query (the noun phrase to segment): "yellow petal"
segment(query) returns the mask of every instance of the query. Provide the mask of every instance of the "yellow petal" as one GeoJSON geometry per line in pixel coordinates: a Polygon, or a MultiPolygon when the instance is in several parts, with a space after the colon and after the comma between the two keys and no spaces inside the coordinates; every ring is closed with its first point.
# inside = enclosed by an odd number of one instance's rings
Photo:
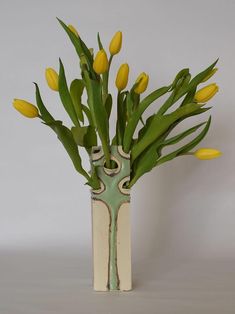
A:
{"type": "Polygon", "coordinates": [[[145,72],[141,73],[138,77],[136,81],[137,84],[138,82],[138,84],[135,89],[135,93],[140,94],[144,92],[147,88],[149,80],[149,76],[145,73],[143,73],[145,72]]]}
{"type": "Polygon", "coordinates": [[[215,83],[211,83],[213,84],[208,85],[197,91],[194,97],[195,101],[201,103],[207,102],[208,101],[218,92],[219,88],[217,84],[215,83]]]}
{"type": "Polygon", "coordinates": [[[58,73],[52,68],[47,68],[45,71],[45,75],[47,83],[50,88],[55,91],[58,91],[59,87],[58,89],[58,84],[59,78],[58,73]]]}
{"type": "Polygon", "coordinates": [[[116,32],[111,41],[109,47],[110,54],[113,55],[117,54],[121,50],[122,42],[122,33],[123,32],[119,31],[117,32],[116,32]]]}
{"type": "Polygon", "coordinates": [[[118,90],[120,91],[126,88],[128,82],[129,70],[129,65],[126,63],[121,65],[117,73],[116,79],[115,83],[118,90]]]}
{"type": "Polygon", "coordinates": [[[34,118],[39,116],[38,108],[34,105],[24,100],[18,99],[14,99],[13,101],[13,105],[16,110],[26,117],[30,118],[34,118]]]}
{"type": "Polygon", "coordinates": [[[107,55],[104,49],[101,50],[97,52],[99,53],[97,53],[93,63],[93,67],[94,71],[98,74],[102,74],[106,72],[108,69],[109,65],[107,55]]]}
{"type": "Polygon", "coordinates": [[[222,154],[223,153],[219,151],[219,150],[211,148],[201,148],[197,150],[194,154],[195,157],[201,160],[208,160],[220,157],[222,154]]]}

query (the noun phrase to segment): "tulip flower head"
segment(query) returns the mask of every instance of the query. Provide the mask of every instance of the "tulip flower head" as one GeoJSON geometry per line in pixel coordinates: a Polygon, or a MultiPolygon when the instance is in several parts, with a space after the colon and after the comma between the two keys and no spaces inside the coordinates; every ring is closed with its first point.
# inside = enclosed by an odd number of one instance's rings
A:
{"type": "Polygon", "coordinates": [[[104,49],[101,49],[96,55],[96,56],[93,63],[93,68],[96,73],[100,75],[101,74],[105,73],[108,69],[109,68],[109,64],[108,60],[107,55],[104,49]]]}
{"type": "Polygon", "coordinates": [[[122,32],[120,31],[118,31],[113,37],[110,43],[109,47],[109,51],[111,55],[115,55],[115,54],[119,53],[120,49],[121,51],[122,41],[122,32]]]}
{"type": "Polygon", "coordinates": [[[137,84],[138,82],[138,84],[135,88],[134,90],[136,94],[140,94],[144,92],[146,89],[148,85],[149,77],[146,73],[142,72],[144,73],[141,73],[138,77],[136,81],[137,84]]]}
{"type": "Polygon", "coordinates": [[[223,154],[220,151],[212,148],[201,148],[197,150],[194,154],[195,157],[201,160],[208,160],[220,157],[223,154]]]}
{"type": "Polygon", "coordinates": [[[78,38],[79,36],[79,34],[76,29],[73,25],[68,25],[68,27],[78,38]]]}
{"type": "Polygon", "coordinates": [[[217,84],[215,83],[211,83],[213,84],[208,85],[197,91],[194,97],[195,101],[199,103],[203,103],[208,101],[218,92],[219,88],[217,84]]]}
{"type": "Polygon", "coordinates": [[[24,100],[18,99],[14,99],[13,104],[14,108],[19,112],[26,117],[31,118],[35,118],[39,116],[38,108],[34,105],[24,100]]]}
{"type": "Polygon", "coordinates": [[[45,70],[45,74],[46,80],[48,85],[52,90],[57,91],[59,90],[58,85],[59,77],[57,72],[52,68],[48,68],[45,70]]]}
{"type": "Polygon", "coordinates": [[[121,65],[117,73],[115,84],[116,82],[116,86],[119,91],[120,91],[126,88],[128,82],[129,70],[129,65],[126,63],[121,65]]]}

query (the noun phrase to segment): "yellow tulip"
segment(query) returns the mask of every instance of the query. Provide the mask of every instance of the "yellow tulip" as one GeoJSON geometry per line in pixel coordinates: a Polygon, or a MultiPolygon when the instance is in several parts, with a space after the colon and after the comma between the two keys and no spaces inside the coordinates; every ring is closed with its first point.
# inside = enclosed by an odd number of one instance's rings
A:
{"type": "Polygon", "coordinates": [[[201,82],[201,83],[205,82],[211,78],[218,70],[218,68],[216,68],[212,69],[212,70],[201,82]]]}
{"type": "Polygon", "coordinates": [[[195,101],[201,103],[207,102],[208,101],[218,92],[219,88],[215,83],[211,83],[213,84],[208,85],[197,91],[194,97],[195,101]]]}
{"type": "Polygon", "coordinates": [[[149,77],[146,73],[142,72],[144,73],[141,73],[138,77],[136,81],[137,84],[138,82],[138,84],[135,89],[135,93],[139,94],[143,93],[146,89],[148,85],[149,77]]]}
{"type": "Polygon", "coordinates": [[[194,154],[195,157],[201,160],[208,160],[220,157],[223,154],[218,150],[210,148],[201,148],[197,150],[194,154]]]}
{"type": "Polygon", "coordinates": [[[129,65],[126,63],[121,65],[117,73],[116,80],[116,86],[119,91],[120,91],[126,88],[128,82],[129,70],[129,65]]]}
{"type": "Polygon", "coordinates": [[[45,70],[45,74],[46,80],[48,84],[48,85],[52,90],[57,91],[58,91],[59,87],[58,89],[58,84],[59,78],[58,73],[52,68],[48,68],[45,70]]]}
{"type": "Polygon", "coordinates": [[[38,108],[34,105],[24,100],[18,99],[14,99],[13,101],[13,105],[16,110],[20,112],[20,113],[26,117],[31,118],[35,118],[39,116],[38,108]]]}
{"type": "Polygon", "coordinates": [[[73,25],[68,25],[68,27],[78,38],[79,36],[79,34],[76,29],[73,25]]]}
{"type": "Polygon", "coordinates": [[[122,42],[122,33],[123,32],[119,31],[117,32],[116,32],[111,41],[109,47],[110,54],[113,55],[117,54],[121,50],[122,42]]]}
{"type": "Polygon", "coordinates": [[[109,63],[108,60],[107,55],[104,49],[101,49],[96,55],[96,56],[93,63],[93,67],[94,71],[98,74],[102,74],[106,72],[107,71],[109,67],[109,63]]]}

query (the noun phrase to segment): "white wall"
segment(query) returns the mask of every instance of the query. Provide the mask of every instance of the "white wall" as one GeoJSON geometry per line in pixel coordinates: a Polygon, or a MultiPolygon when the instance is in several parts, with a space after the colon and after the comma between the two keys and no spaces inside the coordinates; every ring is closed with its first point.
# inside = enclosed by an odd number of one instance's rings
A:
{"type": "Polygon", "coordinates": [[[235,46],[234,41],[235,13],[235,1],[148,0],[142,1],[69,0],[65,1],[1,0],[0,9],[0,36],[1,40],[0,61],[1,102],[0,109],[0,192],[0,248],[15,248],[29,246],[65,246],[76,245],[78,249],[90,248],[90,193],[82,178],[74,170],[64,150],[52,132],[37,121],[25,119],[12,109],[11,102],[14,97],[21,98],[34,102],[34,93],[33,80],[39,83],[46,103],[55,116],[68,121],[56,93],[51,92],[46,86],[44,78],[44,69],[48,66],[58,67],[58,57],[63,59],[69,79],[79,74],[77,58],[72,46],[56,20],[56,16],[77,27],[80,33],[91,47],[96,45],[96,34],[99,30],[106,47],[115,30],[122,30],[124,36],[123,49],[114,62],[113,74],[121,62],[129,62],[131,70],[130,79],[133,81],[139,72],[146,71],[150,76],[149,91],[170,82],[179,69],[190,66],[193,75],[202,70],[220,56],[219,71],[214,78],[220,87],[220,92],[212,101],[212,127],[202,146],[217,147],[223,151],[223,158],[211,161],[199,161],[189,157],[180,158],[157,169],[140,180],[132,190],[132,214],[134,255],[140,258],[144,255],[158,254],[179,257],[235,257],[235,187],[234,158],[235,153],[234,136],[235,131],[234,76],[235,70],[234,66],[235,46]]]}

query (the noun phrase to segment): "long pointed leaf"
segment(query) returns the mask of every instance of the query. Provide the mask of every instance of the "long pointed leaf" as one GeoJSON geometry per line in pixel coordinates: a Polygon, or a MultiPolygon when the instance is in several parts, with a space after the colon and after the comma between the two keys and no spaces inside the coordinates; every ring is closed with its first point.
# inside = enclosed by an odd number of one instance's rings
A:
{"type": "Polygon", "coordinates": [[[54,119],[53,117],[46,108],[43,102],[41,97],[39,88],[37,84],[35,83],[34,82],[36,89],[36,99],[37,105],[38,107],[43,120],[46,122],[50,122],[54,121],[54,119]]]}
{"type": "Polygon", "coordinates": [[[211,122],[211,118],[210,116],[204,128],[198,136],[197,136],[191,141],[187,144],[173,152],[161,158],[157,161],[157,165],[159,165],[172,159],[178,156],[183,155],[188,152],[201,142],[202,140],[206,135],[209,129],[211,122]]]}
{"type": "Polygon", "coordinates": [[[70,93],[73,103],[76,114],[78,119],[83,123],[84,123],[84,119],[83,115],[81,99],[84,88],[84,85],[83,80],[79,79],[74,79],[76,80],[73,80],[70,86],[70,93]]]}
{"type": "Polygon", "coordinates": [[[88,98],[88,104],[91,112],[92,118],[97,129],[102,145],[106,160],[108,163],[110,159],[109,142],[109,123],[107,113],[102,101],[102,91],[100,82],[91,79],[88,72],[85,69],[84,73],[84,77],[87,90],[88,98]]]}
{"type": "Polygon", "coordinates": [[[198,130],[201,126],[205,124],[207,122],[202,122],[204,123],[201,123],[179,134],[164,141],[161,146],[166,146],[173,145],[177,143],[186,137],[198,130]]]}
{"type": "Polygon", "coordinates": [[[71,159],[76,170],[81,174],[88,180],[89,180],[89,176],[82,166],[81,159],[76,142],[75,142],[71,131],[66,127],[59,121],[54,121],[50,123],[46,123],[46,125],[50,126],[55,132],[57,134],[58,138],[61,142],[66,150],[71,159]]]}
{"type": "Polygon", "coordinates": [[[156,140],[167,131],[170,126],[179,119],[183,118],[193,113],[199,109],[200,105],[193,103],[192,103],[179,108],[170,114],[162,116],[157,115],[156,114],[152,120],[150,125],[142,139],[133,146],[131,154],[132,161],[133,161],[152,143],[156,140]]]}
{"type": "Polygon", "coordinates": [[[156,90],[142,100],[139,105],[135,112],[134,111],[129,120],[125,130],[123,144],[124,150],[125,152],[129,152],[132,141],[132,138],[138,123],[142,115],[147,108],[156,100],[160,97],[168,92],[171,86],[170,84],[170,86],[166,86],[156,90]]]}
{"type": "Polygon", "coordinates": [[[79,124],[72,99],[69,91],[65,75],[64,68],[64,67],[61,60],[60,61],[59,80],[59,94],[63,105],[66,111],[74,124],[75,125],[79,125],[79,124]]]}
{"type": "Polygon", "coordinates": [[[87,46],[85,44],[80,37],[81,36],[77,37],[69,28],[63,21],[57,18],[59,22],[63,28],[66,32],[70,39],[80,59],[85,56],[89,69],[90,73],[91,73],[93,78],[95,78],[97,77],[94,71],[93,70],[93,57],[87,46]]]}

